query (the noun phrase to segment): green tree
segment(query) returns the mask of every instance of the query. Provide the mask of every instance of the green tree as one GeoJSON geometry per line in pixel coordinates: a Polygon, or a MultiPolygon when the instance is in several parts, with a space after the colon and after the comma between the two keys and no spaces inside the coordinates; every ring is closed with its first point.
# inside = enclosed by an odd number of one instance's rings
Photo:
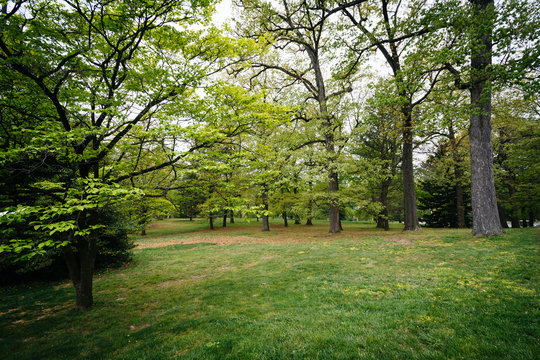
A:
{"type": "MultiPolygon", "coordinates": [[[[0,17],[0,62],[3,91],[1,101],[9,111],[2,114],[2,131],[5,139],[0,156],[8,177],[28,177],[19,188],[25,194],[39,194],[38,198],[26,202],[12,190],[2,195],[6,198],[2,220],[4,224],[31,221],[34,228],[45,232],[49,235],[37,241],[15,238],[2,242],[2,251],[33,249],[28,256],[32,256],[53,247],[62,249],[76,293],[76,308],[83,309],[93,305],[92,282],[95,256],[97,251],[100,209],[135,192],[118,186],[122,180],[163,168],[184,158],[184,152],[178,152],[167,161],[134,171],[122,162],[132,133],[155,117],[162,123],[163,137],[190,137],[189,128],[184,130],[171,125],[170,110],[175,101],[188,97],[204,76],[218,67],[212,34],[201,41],[201,33],[187,29],[193,24],[208,16],[210,12],[209,3],[204,1],[187,3],[172,1],[65,2],[61,3],[33,0],[4,3],[0,17]],[[45,177],[40,169],[45,167],[53,171],[45,177]],[[35,111],[31,111],[30,100],[35,101],[35,111]]],[[[206,146],[192,143],[193,147],[206,146]]]]}

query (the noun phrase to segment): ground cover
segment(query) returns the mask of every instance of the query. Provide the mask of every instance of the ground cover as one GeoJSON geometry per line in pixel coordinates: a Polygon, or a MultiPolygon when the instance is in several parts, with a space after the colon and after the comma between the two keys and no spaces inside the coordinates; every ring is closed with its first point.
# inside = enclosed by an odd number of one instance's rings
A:
{"type": "Polygon", "coordinates": [[[330,235],[324,222],[311,227],[292,225],[287,228],[273,224],[271,233],[260,233],[257,222],[236,224],[212,231],[203,229],[204,222],[186,234],[184,224],[178,221],[179,235],[155,232],[143,240],[138,240],[133,263],[124,268],[99,274],[95,279],[95,307],[83,312],[72,311],[74,295],[70,283],[36,283],[0,289],[0,354],[7,359],[398,359],[534,359],[539,357],[539,267],[539,229],[509,229],[506,235],[487,239],[470,237],[468,230],[424,229],[420,232],[402,233],[396,224],[389,233],[373,229],[372,225],[347,223],[342,234],[330,235]]]}

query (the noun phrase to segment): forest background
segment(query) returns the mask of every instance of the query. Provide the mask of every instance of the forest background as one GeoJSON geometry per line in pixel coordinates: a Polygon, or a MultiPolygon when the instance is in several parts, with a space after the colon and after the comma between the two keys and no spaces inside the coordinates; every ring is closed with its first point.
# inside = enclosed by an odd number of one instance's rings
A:
{"type": "Polygon", "coordinates": [[[3,0],[0,24],[0,125],[0,194],[1,214],[0,265],[16,274],[49,265],[53,257],[63,257],[76,291],[76,307],[83,309],[93,305],[92,282],[96,261],[125,261],[129,227],[142,233],[152,218],[176,216],[208,218],[211,228],[218,216],[224,226],[235,217],[260,219],[263,231],[270,231],[269,217],[280,216],[287,227],[289,221],[311,223],[313,219],[329,219],[329,233],[340,233],[343,219],[374,219],[378,228],[388,229],[391,221],[403,222],[404,230],[417,231],[422,223],[429,227],[472,227],[473,234],[483,236],[499,235],[504,227],[534,226],[539,213],[540,136],[538,99],[539,31],[539,4],[534,1],[366,1],[236,1],[232,23],[219,27],[211,23],[216,3],[209,1],[11,1],[3,0]]]}

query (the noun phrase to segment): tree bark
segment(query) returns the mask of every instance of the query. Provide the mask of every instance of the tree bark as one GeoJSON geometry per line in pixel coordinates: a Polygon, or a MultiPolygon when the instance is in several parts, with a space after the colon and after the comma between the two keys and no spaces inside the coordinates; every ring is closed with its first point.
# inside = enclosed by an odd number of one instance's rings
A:
{"type": "Polygon", "coordinates": [[[497,205],[499,217],[502,229],[503,228],[509,228],[508,224],[507,223],[506,217],[504,209],[498,201],[497,204],[497,205]]]}
{"type": "Polygon", "coordinates": [[[227,223],[227,212],[225,209],[223,216],[223,218],[222,227],[226,227],[227,223]]]}
{"type": "MultiPolygon", "coordinates": [[[[330,222],[329,227],[329,233],[336,233],[340,232],[339,206],[337,198],[332,197],[330,201],[330,205],[329,218],[330,222]]],[[[329,189],[331,196],[338,191],[338,187],[337,172],[331,172],[329,182],[329,189]]]]}
{"type": "Polygon", "coordinates": [[[235,220],[234,222],[234,211],[232,210],[230,210],[230,223],[233,224],[234,224],[235,220]]]}
{"type": "Polygon", "coordinates": [[[214,229],[213,218],[213,214],[210,214],[209,217],[209,223],[210,229],[214,230],[212,229],[214,229]]]}
{"type": "Polygon", "coordinates": [[[77,242],[77,254],[74,253],[71,244],[62,248],[65,261],[68,268],[68,272],[75,289],[76,295],[76,310],[83,310],[93,306],[93,276],[96,252],[96,242],[91,238],[85,238],[87,239],[82,239],[77,242]]]}
{"type": "Polygon", "coordinates": [[[471,85],[470,89],[472,110],[469,132],[471,161],[471,194],[473,225],[473,234],[477,236],[489,236],[502,234],[502,228],[499,220],[495,192],[491,136],[491,93],[490,84],[486,81],[487,67],[491,65],[492,35],[492,18],[488,12],[493,10],[494,0],[472,0],[473,10],[476,27],[476,43],[472,45],[471,58],[471,85]]]}
{"type": "Polygon", "coordinates": [[[282,216],[282,217],[284,221],[284,227],[288,227],[288,222],[287,215],[286,211],[283,211],[282,216]]]}
{"type": "Polygon", "coordinates": [[[402,166],[404,205],[404,231],[415,231],[421,229],[418,221],[416,200],[414,176],[413,165],[413,143],[412,120],[412,113],[410,107],[408,109],[406,104],[405,107],[402,111],[404,118],[403,135],[402,166]]]}
{"type": "Polygon", "coordinates": [[[529,227],[534,227],[535,218],[534,217],[534,212],[531,207],[531,209],[529,211],[529,227]]]}

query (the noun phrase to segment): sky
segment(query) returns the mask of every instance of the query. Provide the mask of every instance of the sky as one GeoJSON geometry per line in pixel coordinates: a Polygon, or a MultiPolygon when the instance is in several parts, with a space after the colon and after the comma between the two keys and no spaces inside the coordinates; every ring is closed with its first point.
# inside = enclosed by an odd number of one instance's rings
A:
{"type": "Polygon", "coordinates": [[[232,13],[232,4],[231,0],[222,0],[216,7],[216,11],[213,16],[213,20],[214,24],[219,25],[223,24],[223,23],[231,17],[232,13]]]}

